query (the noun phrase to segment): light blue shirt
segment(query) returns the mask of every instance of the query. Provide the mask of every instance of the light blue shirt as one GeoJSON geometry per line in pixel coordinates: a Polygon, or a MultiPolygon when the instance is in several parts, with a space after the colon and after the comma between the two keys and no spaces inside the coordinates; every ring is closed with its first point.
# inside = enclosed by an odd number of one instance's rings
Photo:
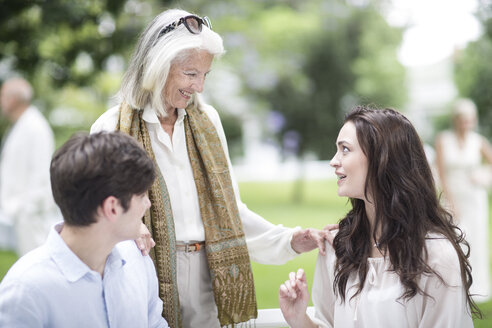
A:
{"type": "Polygon", "coordinates": [[[59,234],[63,225],[59,224],[52,228],[45,244],[22,257],[11,268],[0,285],[0,327],[30,328],[37,327],[89,327],[93,328],[106,327],[128,328],[145,327],[169,327],[162,317],[162,302],[158,296],[158,283],[153,263],[148,256],[143,257],[133,241],[126,241],[117,244],[107,259],[103,279],[99,273],[92,270],[69,249],[59,234]]]}

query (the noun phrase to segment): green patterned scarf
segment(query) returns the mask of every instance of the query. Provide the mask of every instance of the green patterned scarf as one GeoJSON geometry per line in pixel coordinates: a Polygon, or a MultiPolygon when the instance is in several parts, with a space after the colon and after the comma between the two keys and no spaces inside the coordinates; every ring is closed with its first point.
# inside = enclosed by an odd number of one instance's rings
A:
{"type": "MultiPolygon", "coordinates": [[[[258,317],[253,278],[247,247],[233,189],[227,160],[215,127],[204,112],[197,108],[190,106],[186,110],[185,125],[186,143],[198,194],[201,216],[205,231],[206,250],[216,305],[218,309],[218,316],[221,326],[232,325],[258,317]]],[[[164,303],[163,315],[171,328],[182,328],[177,287],[176,269],[176,245],[174,223],[169,195],[162,175],[156,163],[158,177],[148,192],[152,205],[144,217],[144,221],[156,242],[156,246],[151,250],[151,256],[154,261],[159,281],[159,294],[164,303]]],[[[155,162],[155,158],[146,124],[142,118],[143,110],[134,110],[124,102],[120,107],[117,129],[136,138],[155,162]]]]}

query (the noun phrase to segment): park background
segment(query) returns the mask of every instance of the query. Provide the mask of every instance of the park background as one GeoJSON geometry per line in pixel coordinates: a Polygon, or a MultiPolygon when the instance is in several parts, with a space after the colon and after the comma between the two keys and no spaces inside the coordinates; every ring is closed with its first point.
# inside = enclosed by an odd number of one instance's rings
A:
{"type": "MultiPolygon", "coordinates": [[[[139,0],[0,0],[0,82],[13,75],[22,75],[32,82],[36,96],[35,104],[48,119],[55,133],[57,148],[75,131],[87,131],[96,118],[118,101],[114,98],[139,33],[156,14],[168,8],[179,7],[211,18],[214,28],[223,38],[227,53],[214,63],[205,87],[204,96],[220,113],[227,136],[234,169],[239,180],[242,199],[252,209],[272,222],[287,226],[320,227],[339,220],[348,209],[347,200],[336,197],[336,187],[328,162],[334,152],[334,142],[344,114],[357,103],[396,108],[408,116],[429,148],[429,157],[432,161],[432,146],[435,135],[450,124],[450,103],[457,97],[469,97],[477,104],[479,112],[479,132],[491,139],[492,135],[492,4],[491,0],[345,0],[250,0],[183,0],[179,1],[139,0]]],[[[282,266],[265,266],[253,264],[259,308],[278,308],[277,289],[291,271],[304,266],[311,281],[316,255],[314,251],[282,266]]],[[[11,252],[0,252],[0,278],[17,258],[11,252]]],[[[492,327],[492,302],[481,305],[487,319],[475,323],[477,327],[492,327]]],[[[8,125],[5,119],[0,119],[0,133],[2,137],[8,125]]]]}

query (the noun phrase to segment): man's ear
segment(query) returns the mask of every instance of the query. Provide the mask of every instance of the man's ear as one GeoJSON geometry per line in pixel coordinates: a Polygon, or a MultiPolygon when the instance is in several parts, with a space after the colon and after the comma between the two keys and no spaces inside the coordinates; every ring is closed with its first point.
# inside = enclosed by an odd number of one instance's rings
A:
{"type": "Polygon", "coordinates": [[[115,221],[116,219],[119,215],[122,209],[121,203],[120,203],[119,199],[113,196],[108,196],[107,198],[103,200],[103,201],[98,209],[98,213],[99,211],[103,217],[111,221],[115,221]]]}

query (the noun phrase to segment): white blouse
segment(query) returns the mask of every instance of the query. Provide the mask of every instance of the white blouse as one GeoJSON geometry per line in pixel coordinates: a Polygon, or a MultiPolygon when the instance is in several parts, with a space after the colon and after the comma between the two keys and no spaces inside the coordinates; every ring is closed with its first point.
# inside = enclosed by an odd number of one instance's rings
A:
{"type": "Polygon", "coordinates": [[[408,300],[399,298],[404,290],[398,275],[390,270],[390,261],[388,257],[374,258],[368,258],[369,267],[364,287],[359,295],[351,299],[354,294],[359,280],[355,273],[351,275],[347,283],[345,303],[336,297],[333,290],[334,270],[336,256],[332,247],[327,247],[327,256],[318,255],[312,290],[312,296],[315,309],[315,323],[322,327],[369,327],[388,328],[397,327],[401,328],[410,327],[474,327],[462,284],[458,257],[451,243],[441,235],[435,234],[429,234],[426,241],[426,245],[428,252],[428,263],[432,269],[439,273],[448,285],[444,285],[435,275],[421,275],[418,285],[429,297],[419,294],[408,300]]]}
{"type": "MultiPolygon", "coordinates": [[[[177,241],[205,241],[205,235],[199,207],[198,196],[191,166],[187,151],[184,126],[184,118],[187,112],[183,109],[178,109],[178,117],[175,123],[172,139],[163,129],[154,110],[146,106],[142,117],[148,128],[151,142],[158,166],[165,180],[170,197],[174,220],[176,237],[177,241]]],[[[297,255],[290,245],[293,233],[301,228],[292,229],[272,224],[247,208],[240,198],[238,186],[230,162],[225,134],[217,111],[209,105],[204,105],[203,109],[215,127],[227,158],[239,212],[242,222],[251,259],[256,262],[266,264],[283,264],[297,255]]],[[[91,133],[102,131],[114,131],[117,123],[119,109],[117,105],[104,113],[91,127],[91,133]]]]}

